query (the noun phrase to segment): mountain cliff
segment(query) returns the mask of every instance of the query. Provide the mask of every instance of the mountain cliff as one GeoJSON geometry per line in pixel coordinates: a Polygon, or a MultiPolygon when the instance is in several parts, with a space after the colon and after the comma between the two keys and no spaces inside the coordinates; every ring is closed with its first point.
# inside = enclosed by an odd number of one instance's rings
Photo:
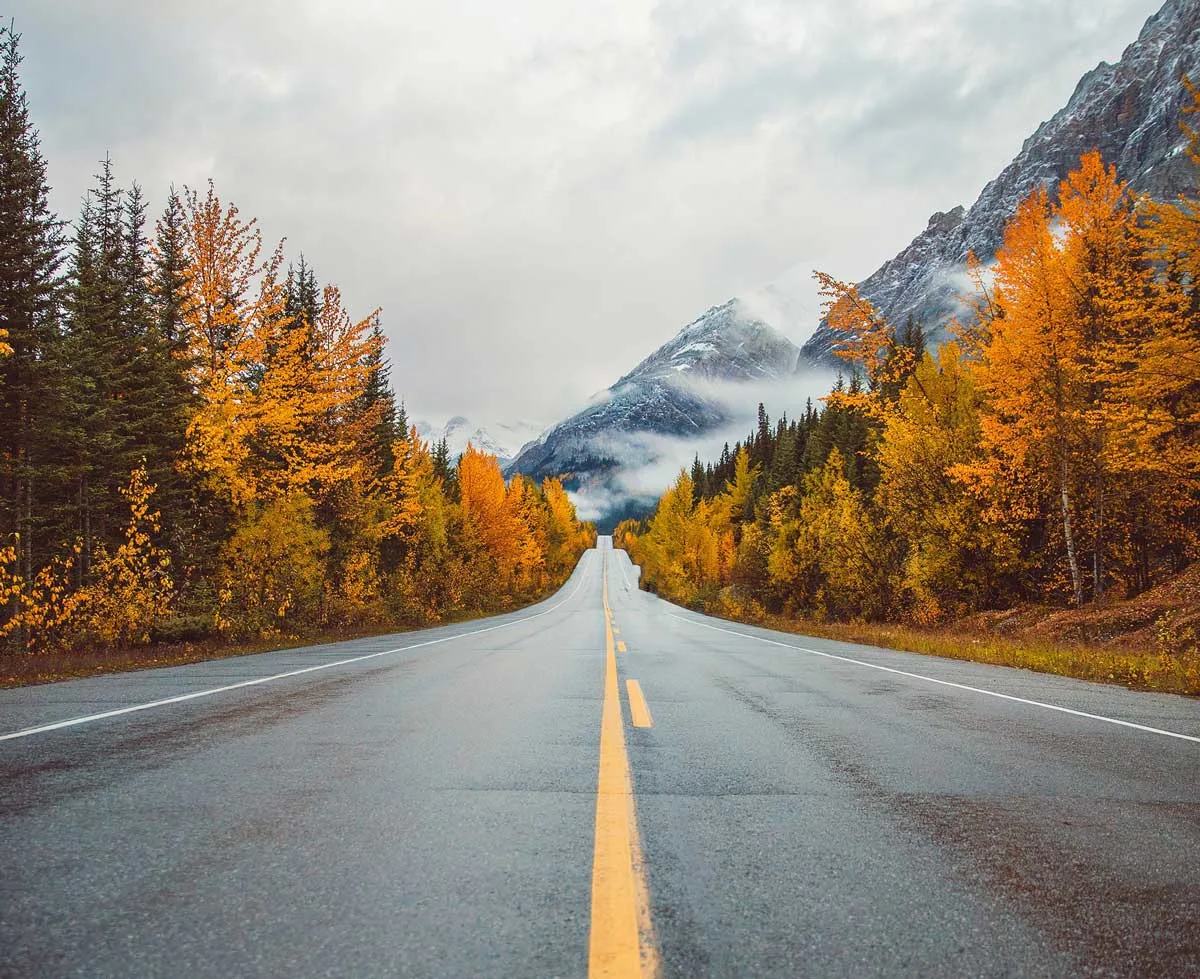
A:
{"type": "MultiPolygon", "coordinates": [[[[1181,107],[1191,101],[1180,80],[1185,75],[1200,83],[1200,4],[1193,0],[1168,0],[1114,65],[1103,63],[1081,79],[1066,106],[1030,135],[1013,161],[987,185],[969,210],[961,206],[932,215],[926,228],[900,253],[859,284],[861,292],[894,324],[902,324],[910,314],[925,325],[928,336],[940,340],[950,319],[960,308],[960,297],[969,287],[965,271],[969,251],[985,264],[996,256],[1005,224],[1021,201],[1040,185],[1053,192],[1086,152],[1097,149],[1134,191],[1164,200],[1195,184],[1194,168],[1185,152],[1187,141],[1180,129],[1181,107]]],[[[833,363],[833,335],[823,323],[803,346],[804,359],[811,363],[833,363]]]]}

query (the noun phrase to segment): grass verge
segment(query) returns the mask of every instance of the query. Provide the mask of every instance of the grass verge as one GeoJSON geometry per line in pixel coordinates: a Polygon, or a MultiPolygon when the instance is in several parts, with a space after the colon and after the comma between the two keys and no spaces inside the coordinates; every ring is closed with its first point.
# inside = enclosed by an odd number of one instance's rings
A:
{"type": "Polygon", "coordinates": [[[1018,668],[1124,686],[1132,689],[1200,696],[1200,653],[1195,649],[1169,653],[1118,647],[1011,638],[991,634],[956,630],[952,627],[924,629],[896,624],[854,624],[820,623],[770,615],[764,620],[749,623],[780,631],[949,658],[1018,668]]]}

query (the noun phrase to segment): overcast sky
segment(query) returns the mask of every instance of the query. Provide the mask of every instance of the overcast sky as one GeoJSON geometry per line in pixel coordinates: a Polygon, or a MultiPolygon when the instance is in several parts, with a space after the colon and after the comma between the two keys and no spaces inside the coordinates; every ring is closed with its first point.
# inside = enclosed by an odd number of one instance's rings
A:
{"type": "Polygon", "coordinates": [[[1066,103],[1081,73],[1120,56],[1160,0],[637,0],[439,0],[427,3],[384,0],[17,0],[4,11],[23,33],[24,77],[61,215],[72,219],[104,153],[111,153],[120,182],[140,181],[157,211],[171,182],[200,186],[211,175],[220,195],[259,219],[268,239],[287,238],[289,256],[304,252],[323,280],[339,284],[354,313],[382,306],[397,389],[417,416],[554,422],[615,379],[705,309],[804,260],[846,279],[862,279],[921,231],[932,212],[971,202],[1038,124],[1066,103]]]}

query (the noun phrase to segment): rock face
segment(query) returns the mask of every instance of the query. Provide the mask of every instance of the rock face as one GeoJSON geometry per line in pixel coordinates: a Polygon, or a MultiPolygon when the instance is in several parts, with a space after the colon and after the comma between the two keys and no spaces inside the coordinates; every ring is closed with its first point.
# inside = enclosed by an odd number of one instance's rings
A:
{"type": "Polygon", "coordinates": [[[667,443],[678,442],[690,453],[706,435],[740,421],[755,408],[757,392],[797,379],[801,359],[799,347],[751,312],[742,300],[733,299],[704,313],[581,410],[524,447],[507,471],[537,478],[561,475],[584,499],[584,515],[606,524],[611,513],[654,502],[665,484],[657,481],[641,496],[634,485],[616,480],[618,474],[629,474],[662,461],[667,443]]]}
{"type": "MultiPolygon", "coordinates": [[[[985,263],[993,259],[1002,239],[1003,227],[1020,203],[1040,184],[1053,192],[1086,152],[1097,149],[1134,191],[1165,200],[1195,183],[1194,169],[1186,152],[1187,140],[1180,129],[1181,107],[1191,101],[1180,81],[1184,74],[1200,83],[1200,4],[1193,0],[1168,0],[1115,65],[1103,63],[1082,78],[1067,105],[1028,138],[1016,158],[986,187],[968,211],[961,207],[932,216],[927,227],[908,247],[859,284],[861,290],[892,323],[899,325],[910,315],[921,321],[932,340],[940,339],[951,316],[960,309],[960,296],[970,288],[965,274],[968,251],[985,263]]],[[[831,363],[834,337],[823,323],[802,348],[809,363],[831,363]]]]}

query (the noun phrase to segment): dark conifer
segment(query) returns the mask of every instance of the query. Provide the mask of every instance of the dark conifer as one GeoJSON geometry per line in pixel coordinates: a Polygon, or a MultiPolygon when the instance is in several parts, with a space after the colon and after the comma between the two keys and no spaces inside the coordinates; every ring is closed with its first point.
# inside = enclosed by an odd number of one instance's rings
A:
{"type": "Polygon", "coordinates": [[[0,533],[19,536],[20,568],[28,580],[47,549],[55,544],[41,532],[49,520],[37,501],[45,499],[58,479],[58,416],[65,401],[62,387],[65,373],[60,354],[60,271],[63,247],[62,224],[49,209],[49,188],[38,134],[29,120],[27,98],[19,79],[19,36],[11,24],[0,28],[0,326],[13,353],[0,358],[0,533]]]}

